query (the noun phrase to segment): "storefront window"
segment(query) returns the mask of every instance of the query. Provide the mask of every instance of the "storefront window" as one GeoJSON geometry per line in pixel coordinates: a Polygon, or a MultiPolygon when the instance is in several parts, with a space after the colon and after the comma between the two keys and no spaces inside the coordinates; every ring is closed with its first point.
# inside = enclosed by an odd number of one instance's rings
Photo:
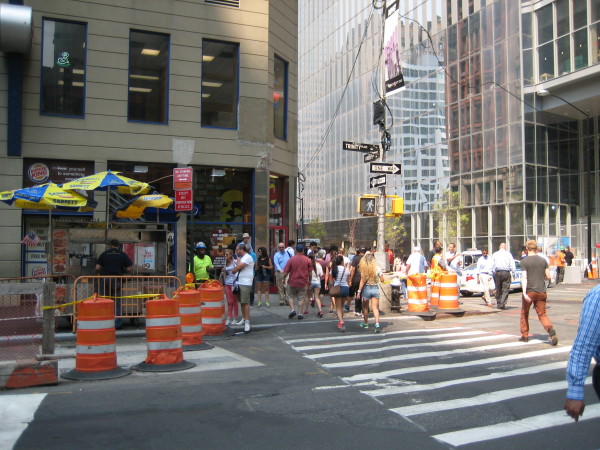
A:
{"type": "Polygon", "coordinates": [[[287,137],[287,117],[288,75],[288,63],[277,57],[275,57],[274,68],[274,86],[273,97],[274,119],[274,136],[285,140],[287,137]]]}
{"type": "Polygon", "coordinates": [[[137,31],[131,31],[129,46],[129,81],[128,104],[128,120],[144,122],[167,123],[168,85],[169,45],[169,35],[137,31]]]}
{"type": "Polygon", "coordinates": [[[42,114],[50,114],[83,117],[85,113],[85,80],[86,58],[86,24],[45,19],[43,20],[42,43],[41,94],[40,96],[41,102],[40,110],[42,114]]]}
{"type": "Polygon", "coordinates": [[[239,45],[237,44],[204,39],[202,43],[202,78],[201,91],[202,95],[201,106],[201,125],[205,127],[232,128],[237,128],[238,83],[239,71],[239,45]]]}

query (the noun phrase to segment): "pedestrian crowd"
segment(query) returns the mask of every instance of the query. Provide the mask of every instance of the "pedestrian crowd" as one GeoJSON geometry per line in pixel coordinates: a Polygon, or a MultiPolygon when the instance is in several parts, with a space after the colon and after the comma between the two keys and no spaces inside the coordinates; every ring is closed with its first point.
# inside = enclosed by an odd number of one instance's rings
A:
{"type": "MultiPolygon", "coordinates": [[[[278,243],[271,256],[264,246],[254,253],[249,234],[245,232],[240,243],[224,250],[224,264],[219,276],[227,301],[227,325],[243,326],[245,334],[250,332],[250,307],[254,305],[254,290],[258,293],[257,306],[270,308],[270,284],[272,279],[277,287],[280,306],[289,306],[289,319],[302,320],[309,312],[309,306],[317,308],[317,317],[322,318],[329,297],[329,314],[337,317],[337,327],[342,333],[347,329],[343,316],[353,308],[355,316],[362,317],[361,328],[369,329],[369,314],[373,314],[375,332],[380,333],[379,282],[383,281],[382,268],[377,265],[374,252],[367,248],[358,249],[352,258],[334,244],[323,250],[314,241],[307,247],[292,240],[278,243]]],[[[600,399],[600,313],[600,285],[589,292],[584,300],[578,333],[573,346],[567,368],[568,388],[564,408],[568,415],[577,421],[585,409],[584,386],[592,357],[597,361],[593,373],[593,385],[600,399]]],[[[558,345],[558,337],[546,310],[547,295],[546,290],[550,279],[549,260],[535,240],[529,240],[521,250],[521,288],[520,341],[529,342],[529,311],[533,307],[553,346],[558,345]]],[[[464,261],[452,242],[445,253],[439,240],[435,241],[432,249],[425,257],[420,247],[414,247],[411,255],[396,256],[385,242],[386,263],[400,277],[402,294],[406,299],[407,293],[406,279],[415,274],[429,272],[432,279],[444,272],[455,272],[460,275],[464,261]]],[[[506,310],[511,283],[516,271],[516,261],[503,242],[491,256],[485,248],[476,262],[478,283],[483,286],[483,298],[487,306],[492,306],[492,295],[499,310],[506,310]]],[[[109,250],[99,257],[96,267],[101,274],[123,274],[133,265],[119,249],[119,242],[113,241],[109,250]]],[[[216,277],[216,270],[203,242],[197,242],[192,266],[196,281],[206,281],[212,276],[216,277]]],[[[565,267],[572,264],[574,256],[568,246],[559,249],[556,255],[557,283],[563,282],[565,267]]]]}

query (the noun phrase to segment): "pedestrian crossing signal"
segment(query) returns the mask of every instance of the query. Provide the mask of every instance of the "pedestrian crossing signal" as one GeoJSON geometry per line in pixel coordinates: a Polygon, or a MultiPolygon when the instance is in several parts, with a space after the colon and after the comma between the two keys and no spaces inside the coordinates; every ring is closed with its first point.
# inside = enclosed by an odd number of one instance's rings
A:
{"type": "Polygon", "coordinates": [[[359,196],[358,201],[357,212],[363,215],[372,216],[376,215],[377,211],[377,196],[359,196]]]}

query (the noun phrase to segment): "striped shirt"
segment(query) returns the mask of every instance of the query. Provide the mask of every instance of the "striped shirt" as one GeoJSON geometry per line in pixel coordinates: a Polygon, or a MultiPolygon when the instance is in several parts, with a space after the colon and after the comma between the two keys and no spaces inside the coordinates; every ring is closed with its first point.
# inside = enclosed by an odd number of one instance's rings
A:
{"type": "Polygon", "coordinates": [[[597,365],[600,361],[600,284],[588,292],[583,301],[583,306],[580,317],[578,332],[571,350],[567,368],[566,377],[568,385],[566,398],[574,400],[584,400],[584,383],[589,371],[590,361],[593,355],[597,365]]]}

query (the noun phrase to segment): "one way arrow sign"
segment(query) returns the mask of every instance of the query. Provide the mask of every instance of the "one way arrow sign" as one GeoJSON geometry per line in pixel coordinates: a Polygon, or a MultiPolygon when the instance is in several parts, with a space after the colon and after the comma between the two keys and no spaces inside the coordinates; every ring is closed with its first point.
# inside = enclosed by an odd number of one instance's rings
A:
{"type": "Polygon", "coordinates": [[[387,181],[386,175],[377,175],[379,176],[371,177],[370,180],[370,187],[373,188],[383,186],[385,186],[387,181]]]}
{"type": "Polygon", "coordinates": [[[370,173],[398,174],[401,170],[401,165],[393,163],[382,163],[370,162],[370,173]]]}

